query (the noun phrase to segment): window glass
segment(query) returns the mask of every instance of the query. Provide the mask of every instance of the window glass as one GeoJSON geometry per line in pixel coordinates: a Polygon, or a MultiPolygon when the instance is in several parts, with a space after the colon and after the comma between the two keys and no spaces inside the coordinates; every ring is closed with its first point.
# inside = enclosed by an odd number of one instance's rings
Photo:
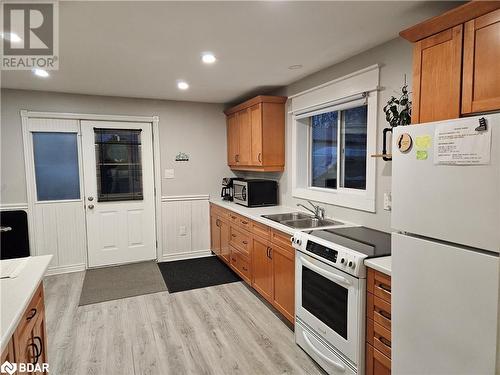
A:
{"type": "Polygon", "coordinates": [[[342,186],[346,188],[361,189],[366,189],[366,161],[367,139],[367,105],[343,111],[343,128],[342,126],[344,144],[343,151],[343,167],[344,165],[342,186]]]}
{"type": "Polygon", "coordinates": [[[37,194],[38,201],[80,199],[80,187],[78,158],[77,133],[33,132],[33,144],[35,175],[37,194]]]}
{"type": "Polygon", "coordinates": [[[97,184],[97,193],[99,202],[108,201],[143,200],[142,177],[141,146],[141,130],[101,129],[94,129],[95,135],[96,168],[97,184]]]}
{"type": "Polygon", "coordinates": [[[312,137],[311,158],[311,174],[312,178],[311,185],[315,187],[330,188],[337,188],[337,149],[338,143],[337,139],[338,119],[338,112],[329,112],[318,115],[311,116],[312,137]]]}

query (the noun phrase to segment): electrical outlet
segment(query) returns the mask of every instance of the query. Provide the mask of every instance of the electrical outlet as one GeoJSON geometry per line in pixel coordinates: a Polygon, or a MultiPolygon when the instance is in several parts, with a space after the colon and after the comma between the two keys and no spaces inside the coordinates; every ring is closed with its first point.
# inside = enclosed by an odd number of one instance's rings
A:
{"type": "Polygon", "coordinates": [[[182,225],[179,228],[179,236],[186,236],[187,234],[186,226],[182,225]]]}
{"type": "Polygon", "coordinates": [[[383,206],[384,210],[391,211],[392,207],[392,199],[391,192],[387,192],[385,193],[384,194],[384,199],[383,206]]]}

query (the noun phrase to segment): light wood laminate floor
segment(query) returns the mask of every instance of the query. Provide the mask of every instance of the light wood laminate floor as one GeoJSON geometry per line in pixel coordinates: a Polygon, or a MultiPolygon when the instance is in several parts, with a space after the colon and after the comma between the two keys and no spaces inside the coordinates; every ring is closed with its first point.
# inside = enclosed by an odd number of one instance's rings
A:
{"type": "Polygon", "coordinates": [[[294,343],[293,332],[246,287],[241,282],[171,294],[163,292],[79,307],[78,303],[84,276],[83,272],[46,277],[44,282],[48,340],[48,354],[51,374],[62,375],[75,375],[180,374],[322,374],[313,361],[294,343]]]}

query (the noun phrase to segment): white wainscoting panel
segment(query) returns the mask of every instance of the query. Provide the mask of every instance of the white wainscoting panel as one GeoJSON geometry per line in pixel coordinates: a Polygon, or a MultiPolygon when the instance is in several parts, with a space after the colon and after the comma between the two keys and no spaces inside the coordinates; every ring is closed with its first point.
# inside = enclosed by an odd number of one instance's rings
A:
{"type": "Polygon", "coordinates": [[[34,240],[31,246],[32,250],[32,254],[41,255],[53,255],[52,261],[49,267],[48,274],[52,274],[70,272],[85,270],[86,266],[86,250],[85,217],[82,201],[71,201],[65,202],[59,201],[52,203],[34,204],[33,218],[36,224],[34,228],[34,240]]]}
{"type": "Polygon", "coordinates": [[[195,196],[168,196],[162,197],[162,223],[163,261],[169,261],[207,256],[211,255],[210,246],[209,195],[197,195],[195,196]]]}

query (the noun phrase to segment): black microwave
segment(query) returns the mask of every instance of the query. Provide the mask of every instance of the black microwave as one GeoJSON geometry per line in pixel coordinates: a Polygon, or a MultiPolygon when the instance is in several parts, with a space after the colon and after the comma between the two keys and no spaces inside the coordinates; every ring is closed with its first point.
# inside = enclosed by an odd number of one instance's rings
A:
{"type": "Polygon", "coordinates": [[[233,202],[249,207],[274,206],[278,204],[278,185],[276,181],[263,179],[235,179],[233,182],[233,202]]]}

